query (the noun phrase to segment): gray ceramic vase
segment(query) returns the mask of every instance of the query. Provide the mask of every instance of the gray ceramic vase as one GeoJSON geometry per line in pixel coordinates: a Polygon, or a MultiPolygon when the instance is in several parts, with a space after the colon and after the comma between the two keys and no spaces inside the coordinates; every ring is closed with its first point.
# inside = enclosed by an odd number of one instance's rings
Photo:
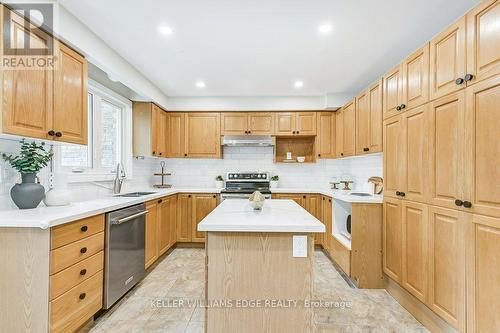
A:
{"type": "Polygon", "coordinates": [[[45,190],[43,186],[35,182],[36,176],[35,172],[28,174],[21,174],[22,178],[22,183],[14,185],[10,191],[11,197],[14,202],[18,208],[23,209],[29,209],[36,208],[45,197],[45,190]]]}

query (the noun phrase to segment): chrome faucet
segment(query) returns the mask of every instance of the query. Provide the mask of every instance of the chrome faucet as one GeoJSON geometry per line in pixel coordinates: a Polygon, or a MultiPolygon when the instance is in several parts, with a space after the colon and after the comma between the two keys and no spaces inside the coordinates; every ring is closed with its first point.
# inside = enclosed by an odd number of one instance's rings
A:
{"type": "Polygon", "coordinates": [[[113,193],[115,194],[119,194],[121,191],[122,185],[126,176],[125,172],[120,163],[117,164],[115,179],[114,178],[113,189],[113,193]]]}

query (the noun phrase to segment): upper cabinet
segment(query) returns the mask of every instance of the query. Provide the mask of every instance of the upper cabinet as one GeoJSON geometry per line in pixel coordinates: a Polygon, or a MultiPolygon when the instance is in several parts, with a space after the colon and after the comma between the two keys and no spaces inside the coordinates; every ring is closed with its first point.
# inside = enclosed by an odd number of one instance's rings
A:
{"type": "Polygon", "coordinates": [[[268,112],[223,112],[221,115],[221,131],[222,135],[274,135],[274,117],[272,113],[268,112]]]}
{"type": "Polygon", "coordinates": [[[162,109],[158,106],[149,102],[133,102],[133,154],[136,156],[144,156],[167,157],[167,152],[166,130],[167,126],[167,112],[162,109]]]}
{"type": "Polygon", "coordinates": [[[384,119],[392,116],[399,113],[403,105],[403,73],[402,66],[398,65],[389,72],[383,77],[383,113],[384,119]]]}
{"type": "Polygon", "coordinates": [[[340,157],[355,156],[356,126],[356,101],[352,100],[342,107],[340,111],[336,111],[341,113],[341,117],[336,119],[336,121],[342,122],[337,124],[337,131],[341,131],[335,135],[341,135],[341,144],[337,145],[337,149],[340,149],[340,151],[337,150],[337,155],[340,155],[340,157]]]}
{"type": "Polygon", "coordinates": [[[312,136],[316,135],[316,112],[277,112],[275,116],[275,135],[297,135],[312,136]]]}
{"type": "MultiPolygon", "coordinates": [[[[87,123],[88,119],[87,102],[87,63],[84,57],[65,45],[54,39],[54,52],[55,56],[54,69],[46,68],[25,70],[19,69],[3,70],[3,85],[2,126],[1,132],[8,134],[80,144],[87,144],[87,123]]],[[[32,46],[39,48],[46,48],[52,41],[53,37],[31,25],[26,23],[22,17],[12,13],[10,21],[12,40],[16,42],[29,38],[32,46]]]]}
{"type": "Polygon", "coordinates": [[[366,90],[356,97],[356,155],[359,155],[378,152],[382,152],[382,82],[380,81],[373,84],[366,90]]]}
{"type": "Polygon", "coordinates": [[[185,114],[181,112],[167,112],[166,115],[167,120],[166,125],[166,157],[177,158],[184,157],[184,141],[185,139],[184,134],[184,130],[185,114]]]}
{"type": "Polygon", "coordinates": [[[456,91],[465,87],[466,61],[465,17],[463,17],[432,39],[430,43],[430,98],[435,99],[456,91]]]}
{"type": "Polygon", "coordinates": [[[221,158],[220,131],[220,113],[210,112],[187,112],[185,115],[185,147],[184,154],[186,157],[197,158],[221,158]]]}
{"type": "Polygon", "coordinates": [[[316,139],[317,141],[317,154],[318,158],[335,158],[335,122],[336,118],[334,112],[317,112],[317,131],[318,131],[316,139]]]}
{"type": "Polygon", "coordinates": [[[402,80],[402,108],[411,109],[421,105],[429,101],[429,42],[424,47],[420,48],[407,58],[402,64],[402,69],[403,73],[402,80]]]}
{"type": "Polygon", "coordinates": [[[466,79],[469,79],[468,85],[500,73],[500,2],[495,0],[484,1],[466,15],[467,25],[467,74],[469,74],[466,79]]]}

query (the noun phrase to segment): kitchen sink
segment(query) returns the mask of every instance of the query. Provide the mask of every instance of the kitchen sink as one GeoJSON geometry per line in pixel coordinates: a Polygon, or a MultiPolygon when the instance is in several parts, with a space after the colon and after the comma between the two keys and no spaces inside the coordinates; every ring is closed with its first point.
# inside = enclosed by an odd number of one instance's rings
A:
{"type": "Polygon", "coordinates": [[[348,195],[359,196],[364,197],[368,196],[372,196],[371,194],[367,193],[355,192],[353,192],[348,195]]]}
{"type": "Polygon", "coordinates": [[[117,197],[139,197],[152,194],[154,194],[157,192],[130,192],[132,193],[128,193],[117,195],[115,196],[117,197]]]}

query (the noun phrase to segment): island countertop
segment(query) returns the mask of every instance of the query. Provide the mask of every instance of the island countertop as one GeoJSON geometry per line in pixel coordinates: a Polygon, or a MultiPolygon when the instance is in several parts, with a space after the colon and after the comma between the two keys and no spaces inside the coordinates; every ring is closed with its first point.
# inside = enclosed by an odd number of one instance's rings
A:
{"type": "Polygon", "coordinates": [[[246,199],[226,199],[198,224],[198,231],[213,232],[293,232],[318,233],[325,232],[325,227],[321,222],[292,200],[275,200],[277,199],[266,200],[262,210],[254,210],[246,199]]]}

